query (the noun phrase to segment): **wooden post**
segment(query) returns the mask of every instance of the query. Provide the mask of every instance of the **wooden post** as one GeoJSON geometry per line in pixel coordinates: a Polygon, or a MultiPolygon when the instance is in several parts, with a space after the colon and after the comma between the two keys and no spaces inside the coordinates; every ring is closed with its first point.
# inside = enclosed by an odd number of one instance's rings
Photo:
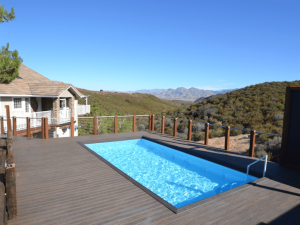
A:
{"type": "Polygon", "coordinates": [[[250,157],[254,157],[255,145],[255,141],[256,135],[255,130],[251,130],[250,137],[250,144],[249,155],[250,157]]]}
{"type": "Polygon", "coordinates": [[[7,130],[11,130],[12,129],[11,124],[10,114],[9,105],[4,106],[6,107],[6,111],[7,121],[7,130]]]}
{"type": "Polygon", "coordinates": [[[45,139],[49,139],[49,130],[48,119],[46,116],[44,120],[45,135],[45,139]]]}
{"type": "Polygon", "coordinates": [[[31,118],[27,117],[27,137],[31,137],[30,130],[30,119],[31,118]]]}
{"type": "Polygon", "coordinates": [[[41,123],[42,121],[41,126],[41,138],[44,139],[45,139],[45,118],[43,118],[45,117],[41,118],[41,123]]]}
{"type": "Polygon", "coordinates": [[[164,134],[165,124],[165,116],[162,116],[162,120],[161,124],[162,122],[161,127],[161,133],[164,134]]]}
{"type": "Polygon", "coordinates": [[[188,140],[191,141],[192,131],[192,120],[189,120],[188,125],[188,140]]]}
{"type": "Polygon", "coordinates": [[[209,123],[206,123],[205,126],[205,139],[204,144],[207,145],[208,145],[209,135],[209,123]]]}
{"type": "Polygon", "coordinates": [[[3,117],[0,117],[1,123],[1,130],[0,134],[4,134],[4,122],[3,117]]]}
{"type": "Polygon", "coordinates": [[[173,136],[176,137],[177,137],[177,118],[174,118],[174,125],[173,136]]]}
{"type": "Polygon", "coordinates": [[[13,136],[17,136],[17,125],[16,121],[17,121],[16,117],[13,117],[13,136]]]}
{"type": "Polygon", "coordinates": [[[94,116],[94,135],[97,135],[97,116],[94,116]]]}
{"type": "Polygon", "coordinates": [[[133,118],[133,132],[137,131],[136,130],[136,115],[134,115],[133,118]]]}
{"type": "Polygon", "coordinates": [[[71,117],[71,137],[74,137],[74,117],[71,117]]]}
{"type": "MultiPolygon", "coordinates": [[[[3,149],[5,148],[0,148],[0,174],[2,175],[0,185],[0,215],[1,221],[0,219],[0,224],[7,224],[6,221],[7,220],[6,215],[6,203],[5,186],[4,178],[5,170],[6,152],[7,151],[3,149]]],[[[5,139],[0,139],[0,140],[4,140],[5,139]]],[[[6,142],[5,145],[6,147],[6,142]]]]}
{"type": "Polygon", "coordinates": [[[226,127],[225,140],[225,150],[229,150],[229,146],[230,136],[230,126],[228,126],[226,127]]]}
{"type": "Polygon", "coordinates": [[[5,173],[6,181],[6,190],[7,208],[8,220],[11,220],[17,218],[17,206],[16,185],[16,170],[14,162],[13,149],[13,142],[12,138],[13,136],[13,132],[12,130],[8,130],[7,137],[7,162],[8,166],[6,169],[6,175],[5,173]]]}
{"type": "Polygon", "coordinates": [[[152,115],[150,113],[149,118],[149,126],[148,130],[151,131],[152,130],[151,125],[152,115]]]}
{"type": "Polygon", "coordinates": [[[13,153],[13,132],[12,130],[8,130],[7,135],[6,145],[7,147],[7,163],[12,163],[14,162],[13,153]]]}
{"type": "Polygon", "coordinates": [[[115,115],[114,122],[114,133],[117,133],[117,126],[118,128],[117,123],[117,115],[115,115]]]}
{"type": "Polygon", "coordinates": [[[152,118],[152,123],[151,121],[152,125],[152,131],[156,130],[155,129],[155,115],[153,113],[152,118]]]}

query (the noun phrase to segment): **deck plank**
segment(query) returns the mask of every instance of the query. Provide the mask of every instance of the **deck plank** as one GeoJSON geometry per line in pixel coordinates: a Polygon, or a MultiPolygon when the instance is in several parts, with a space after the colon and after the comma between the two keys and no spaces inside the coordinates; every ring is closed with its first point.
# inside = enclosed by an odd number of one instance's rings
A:
{"type": "MultiPolygon", "coordinates": [[[[113,140],[133,138],[141,138],[143,135],[169,146],[174,146],[205,159],[209,159],[223,165],[229,165],[245,173],[247,165],[256,159],[212,147],[153,132],[137,132],[116,134],[54,139],[43,140],[34,138],[14,137],[14,153],[17,175],[18,218],[8,222],[9,225],[22,224],[118,224],[242,224],[291,224],[299,221],[300,209],[300,173],[283,168],[275,163],[268,163],[267,174],[267,180],[255,185],[248,185],[247,188],[213,198],[202,205],[176,215],[171,211],[78,144],[77,142],[113,140]]],[[[254,174],[262,174],[263,162],[250,168],[254,174]]]]}

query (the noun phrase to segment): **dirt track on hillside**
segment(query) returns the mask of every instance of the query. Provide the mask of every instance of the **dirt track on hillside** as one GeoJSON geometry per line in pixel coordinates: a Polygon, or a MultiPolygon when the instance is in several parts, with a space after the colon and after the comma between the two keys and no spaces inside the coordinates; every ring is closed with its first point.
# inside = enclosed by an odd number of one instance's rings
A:
{"type": "MultiPolygon", "coordinates": [[[[241,134],[243,135],[234,136],[230,136],[229,147],[229,151],[237,152],[243,154],[247,154],[248,150],[249,152],[250,140],[250,135],[248,134],[241,134]]],[[[209,138],[208,145],[211,146],[224,149],[225,147],[225,137],[218,137],[210,139],[209,138]]],[[[204,139],[203,141],[200,141],[198,142],[204,144],[204,139]]]]}

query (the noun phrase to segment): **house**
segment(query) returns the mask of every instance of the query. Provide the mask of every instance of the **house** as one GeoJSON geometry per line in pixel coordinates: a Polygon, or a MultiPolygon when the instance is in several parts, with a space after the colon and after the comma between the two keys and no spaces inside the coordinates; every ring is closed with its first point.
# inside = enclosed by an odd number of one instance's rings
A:
{"type": "MultiPolygon", "coordinates": [[[[19,76],[9,84],[0,84],[0,116],[3,116],[6,122],[6,110],[5,106],[9,104],[10,110],[10,117],[17,117],[17,131],[21,131],[26,129],[26,117],[31,117],[30,124],[31,128],[41,126],[41,119],[38,118],[46,117],[48,118],[48,122],[51,126],[51,130],[49,132],[49,137],[70,137],[70,127],[66,126],[70,123],[72,117],[74,117],[75,125],[74,136],[78,136],[78,115],[83,115],[90,112],[90,107],[87,103],[88,96],[81,94],[73,85],[57,81],[52,81],[22,64],[21,65],[19,71],[19,76]],[[86,100],[86,105],[78,105],[78,98],[85,98],[86,100]]],[[[7,133],[7,126],[5,121],[4,126],[4,132],[7,133]]]]}

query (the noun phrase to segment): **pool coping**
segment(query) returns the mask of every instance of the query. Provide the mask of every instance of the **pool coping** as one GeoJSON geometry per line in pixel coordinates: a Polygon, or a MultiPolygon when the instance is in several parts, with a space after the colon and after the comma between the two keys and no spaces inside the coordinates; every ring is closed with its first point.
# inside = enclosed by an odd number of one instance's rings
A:
{"type": "MultiPolygon", "coordinates": [[[[114,138],[102,140],[98,140],[84,141],[76,142],[80,145],[85,149],[94,155],[113,169],[121,175],[141,189],[159,202],[172,211],[177,214],[203,205],[216,200],[221,197],[225,197],[240,191],[256,185],[270,179],[264,177],[237,187],[226,191],[198,201],[182,207],[178,208],[175,207],[144,186],[122,171],[105,159],[86,146],[85,144],[101,143],[126,140],[143,139],[151,141],[180,151],[188,154],[193,155],[199,158],[203,158],[197,155],[191,154],[188,152],[184,151],[184,148],[176,146],[166,144],[149,137],[142,135],[144,136],[138,137],[114,138]]],[[[238,170],[227,165],[224,166],[228,167],[232,169],[238,170]]],[[[223,166],[222,164],[209,160],[215,163],[219,164],[223,166]]]]}

